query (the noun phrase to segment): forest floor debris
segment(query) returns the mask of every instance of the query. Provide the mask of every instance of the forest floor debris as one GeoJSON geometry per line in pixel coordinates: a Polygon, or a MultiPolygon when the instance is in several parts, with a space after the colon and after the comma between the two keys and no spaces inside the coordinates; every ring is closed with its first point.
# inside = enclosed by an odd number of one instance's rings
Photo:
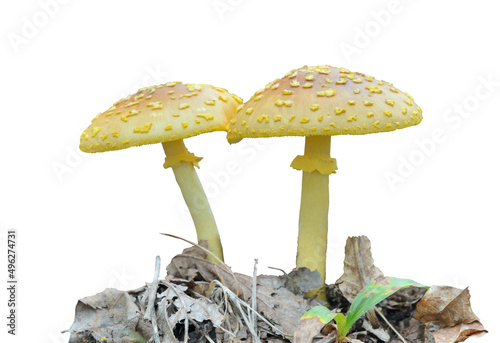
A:
{"type": "MultiPolygon", "coordinates": [[[[134,342],[177,343],[253,342],[274,343],[293,342],[294,335],[300,328],[302,315],[314,306],[326,304],[316,299],[303,299],[305,293],[318,287],[322,282],[319,273],[303,268],[279,276],[257,275],[249,276],[234,272],[226,264],[216,264],[205,259],[207,252],[195,246],[185,250],[171,260],[165,277],[161,277],[160,260],[158,256],[153,281],[135,290],[125,291],[107,289],[100,293],[79,300],[76,306],[75,320],[70,329],[70,343],[134,342]]],[[[354,324],[345,342],[388,343],[447,343],[462,342],[472,336],[481,336],[487,332],[471,309],[469,289],[461,290],[450,287],[434,286],[427,290],[413,287],[401,290],[385,299],[354,324]]],[[[384,274],[374,264],[368,237],[351,237],[347,240],[343,275],[334,284],[326,286],[327,300],[332,311],[346,313],[354,297],[365,285],[384,274]]],[[[295,343],[314,342],[335,342],[335,322],[326,325],[312,326],[302,330],[307,332],[295,343]]]]}

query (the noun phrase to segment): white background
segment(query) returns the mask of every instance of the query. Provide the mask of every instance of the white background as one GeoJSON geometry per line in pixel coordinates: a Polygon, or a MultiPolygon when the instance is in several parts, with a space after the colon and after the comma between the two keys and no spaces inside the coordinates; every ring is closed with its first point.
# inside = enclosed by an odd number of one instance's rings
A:
{"type": "MultiPolygon", "coordinates": [[[[161,255],[163,267],[188,244],[158,235],[166,231],[195,241],[194,226],[183,214],[182,198],[171,171],[162,169],[164,156],[160,144],[100,154],[79,153],[79,137],[93,117],[119,99],[144,86],[179,80],[190,83],[207,83],[222,87],[246,99],[268,82],[301,65],[328,64],[370,74],[410,93],[424,112],[421,125],[390,133],[332,138],[332,156],[338,160],[339,172],[330,178],[331,207],[327,282],[334,282],[342,273],[344,241],[348,236],[366,234],[371,240],[375,264],[387,275],[411,278],[426,284],[443,284],[471,288],[473,309],[491,333],[477,341],[498,343],[498,280],[499,182],[498,145],[500,77],[498,38],[500,22],[492,1],[279,1],[247,0],[165,1],[28,0],[2,3],[0,10],[1,35],[0,214],[0,282],[7,288],[6,230],[17,229],[18,325],[16,338],[6,334],[7,292],[0,292],[0,340],[11,342],[67,342],[69,335],[59,333],[71,325],[77,300],[112,286],[127,291],[152,280],[155,255],[161,255]],[[389,172],[401,178],[392,188],[386,179],[389,172]]],[[[199,174],[209,196],[225,247],[225,261],[236,271],[251,274],[255,257],[259,259],[260,273],[274,273],[267,265],[289,270],[294,267],[301,175],[289,166],[293,158],[304,150],[302,138],[267,139],[228,146],[223,132],[187,139],[186,146],[203,159],[199,174]],[[231,164],[239,166],[229,177],[223,177],[231,164]]]]}

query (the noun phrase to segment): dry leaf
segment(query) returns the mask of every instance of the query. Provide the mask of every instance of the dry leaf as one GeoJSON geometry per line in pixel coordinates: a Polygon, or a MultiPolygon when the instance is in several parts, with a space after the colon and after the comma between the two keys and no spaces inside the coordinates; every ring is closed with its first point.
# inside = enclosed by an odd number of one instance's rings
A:
{"type": "Polygon", "coordinates": [[[371,333],[379,339],[380,341],[387,342],[390,340],[390,335],[383,327],[373,328],[369,320],[363,320],[362,323],[362,327],[366,330],[371,333]]]}
{"type": "Polygon", "coordinates": [[[151,329],[142,324],[140,311],[130,295],[126,292],[113,289],[107,289],[102,292],[79,300],[76,307],[75,319],[70,329],[71,334],[69,343],[82,343],[92,341],[100,342],[103,337],[120,337],[120,342],[136,342],[138,337],[147,337],[146,340],[153,334],[151,329]]]}
{"type": "Polygon", "coordinates": [[[344,296],[347,299],[351,302],[362,289],[373,280],[384,276],[380,269],[375,266],[371,253],[371,244],[369,240],[366,236],[361,236],[357,237],[348,237],[345,248],[344,271],[343,275],[336,281],[344,296]]]}
{"type": "Polygon", "coordinates": [[[312,309],[303,315],[301,319],[298,327],[294,334],[293,343],[311,343],[314,337],[320,333],[325,336],[321,341],[336,337],[337,333],[337,325],[333,321],[335,314],[327,308],[323,306],[319,306],[312,309]]]}
{"type": "Polygon", "coordinates": [[[176,285],[162,280],[158,283],[167,287],[166,291],[159,295],[158,294],[158,299],[163,299],[159,302],[170,302],[176,307],[176,311],[169,316],[169,324],[173,327],[180,321],[187,317],[200,323],[206,320],[210,320],[214,326],[219,327],[221,324],[224,317],[220,312],[217,305],[209,302],[205,299],[195,299],[185,293],[188,287],[176,285]],[[182,312],[182,315],[177,315],[182,312]]]}
{"type": "Polygon", "coordinates": [[[305,267],[301,267],[291,271],[291,272],[278,278],[285,279],[285,287],[293,293],[302,297],[308,292],[322,286],[323,285],[323,281],[320,274],[317,270],[313,271],[305,267]]]}
{"type": "Polygon", "coordinates": [[[483,326],[480,322],[477,321],[469,324],[463,324],[457,325],[453,327],[449,327],[441,329],[433,333],[434,338],[436,343],[457,343],[465,341],[468,338],[473,336],[478,337],[482,336],[487,332],[483,326]]]}
{"type": "Polygon", "coordinates": [[[210,282],[214,280],[218,280],[231,289],[235,294],[239,295],[241,293],[238,289],[237,281],[234,274],[226,264],[216,264],[205,259],[199,252],[205,253],[195,246],[184,250],[183,253],[175,256],[167,267],[167,272],[168,276],[172,276],[189,280],[202,281],[210,282]],[[235,285],[235,290],[228,285],[235,285]]]}
{"type": "Polygon", "coordinates": [[[259,275],[259,281],[262,283],[266,283],[267,286],[277,289],[283,287],[285,287],[293,293],[302,297],[309,291],[316,289],[324,284],[320,274],[317,270],[313,271],[305,267],[300,267],[293,270],[288,274],[283,271],[284,275],[277,276],[259,275]]]}
{"type": "Polygon", "coordinates": [[[320,321],[316,316],[312,318],[302,319],[298,328],[294,333],[293,342],[296,343],[311,343],[314,337],[318,335],[323,327],[325,326],[325,323],[320,321]]]}
{"type": "MultiPolygon", "coordinates": [[[[133,342],[146,343],[154,334],[151,321],[144,319],[151,285],[127,292],[109,289],[90,297],[83,298],[77,303],[75,320],[70,330],[71,334],[70,343],[101,342],[102,337],[106,337],[108,342],[133,342]]],[[[219,307],[206,298],[196,299],[186,294],[188,287],[163,280],[159,280],[159,287],[157,291],[163,289],[162,293],[156,296],[154,316],[154,320],[167,342],[179,342],[176,337],[183,337],[184,323],[188,323],[190,342],[196,342],[195,337],[200,337],[200,342],[204,342],[205,336],[211,334],[215,340],[215,327],[221,327],[224,317],[219,311],[219,307]]]]}
{"type": "MultiPolygon", "coordinates": [[[[275,283],[279,284],[283,282],[279,280],[271,280],[273,277],[266,276],[261,282],[258,276],[257,281],[257,311],[273,322],[277,328],[287,335],[292,336],[296,329],[300,321],[301,316],[315,304],[310,304],[301,297],[294,294],[284,287],[279,288],[275,288],[271,285],[275,283]]],[[[246,302],[250,303],[252,292],[252,277],[237,273],[233,273],[227,266],[221,264],[217,264],[185,253],[178,255],[173,258],[171,263],[167,268],[168,273],[183,278],[187,277],[190,269],[196,269],[198,273],[197,278],[209,282],[215,280],[219,281],[246,302]]]]}
{"type": "MultiPolygon", "coordinates": [[[[381,270],[375,267],[371,252],[371,243],[367,236],[361,236],[357,237],[348,237],[345,248],[344,269],[343,275],[336,281],[345,298],[351,303],[360,291],[373,280],[384,276],[381,270]]],[[[373,309],[367,312],[367,317],[374,328],[378,328],[380,324],[373,309]]]]}
{"type": "MultiPolygon", "coordinates": [[[[405,338],[408,343],[415,343],[426,342],[425,337],[425,331],[426,325],[417,320],[412,318],[400,322],[398,328],[399,333],[405,338]]],[[[398,337],[395,337],[389,342],[394,343],[403,343],[398,337]]]]}
{"type": "Polygon", "coordinates": [[[467,288],[463,290],[448,286],[432,286],[425,294],[417,305],[416,309],[415,318],[424,323],[432,322],[441,326],[447,326],[449,327],[464,323],[470,323],[479,320],[472,310],[470,302],[470,294],[467,288]]]}

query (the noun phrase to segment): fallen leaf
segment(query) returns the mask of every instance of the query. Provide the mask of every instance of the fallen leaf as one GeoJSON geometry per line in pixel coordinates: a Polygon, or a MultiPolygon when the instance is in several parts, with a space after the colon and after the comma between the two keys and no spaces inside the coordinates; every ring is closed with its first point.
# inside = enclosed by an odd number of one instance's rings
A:
{"type": "MultiPolygon", "coordinates": [[[[257,311],[262,314],[288,336],[293,336],[301,317],[311,306],[308,302],[301,297],[294,294],[285,288],[273,289],[261,284],[258,280],[257,285],[257,311]]],[[[240,298],[250,304],[251,296],[252,278],[248,276],[240,274],[235,274],[240,286],[241,294],[240,298]]]]}
{"type": "Polygon", "coordinates": [[[102,292],[95,295],[83,298],[78,301],[75,312],[75,319],[69,331],[71,333],[69,343],[82,343],[92,341],[100,342],[103,337],[109,338],[111,337],[120,338],[120,342],[136,342],[141,337],[146,337],[145,342],[152,336],[152,329],[140,324],[142,324],[140,311],[130,295],[126,292],[113,289],[107,289],[102,292]]]}
{"type": "Polygon", "coordinates": [[[423,296],[428,289],[417,287],[411,287],[409,288],[402,289],[388,298],[383,301],[383,306],[388,309],[395,310],[402,312],[409,315],[414,310],[414,306],[423,296]]]}
{"type": "Polygon", "coordinates": [[[381,270],[374,265],[374,261],[371,252],[371,244],[369,240],[366,236],[361,236],[357,237],[348,237],[345,248],[344,269],[343,275],[336,281],[345,298],[352,302],[358,293],[373,280],[384,276],[381,270]]]}
{"type": "Polygon", "coordinates": [[[441,326],[447,326],[449,327],[464,323],[470,323],[479,320],[472,310],[470,302],[470,294],[467,287],[463,290],[448,286],[432,286],[418,303],[416,309],[415,318],[424,323],[432,322],[441,326]]]}
{"type": "MultiPolygon", "coordinates": [[[[365,236],[354,237],[348,237],[345,248],[344,269],[343,275],[336,281],[345,298],[351,303],[359,292],[367,285],[375,279],[385,276],[381,270],[374,265],[374,261],[372,257],[370,240],[365,236]]],[[[373,309],[366,314],[371,324],[374,328],[378,328],[380,324],[373,309]]]]}
{"type": "Polygon", "coordinates": [[[293,270],[289,273],[282,271],[284,274],[277,277],[275,276],[259,275],[259,280],[261,283],[265,283],[269,286],[276,289],[284,287],[293,293],[302,297],[308,292],[317,288],[323,285],[323,281],[320,274],[317,270],[313,271],[305,267],[300,267],[293,270]]]}
{"type": "Polygon", "coordinates": [[[160,303],[163,301],[167,301],[175,306],[175,310],[171,309],[170,312],[173,312],[169,318],[169,324],[173,327],[181,320],[183,320],[187,317],[200,323],[201,323],[207,320],[211,321],[214,326],[218,327],[222,324],[223,316],[219,311],[218,307],[215,303],[211,303],[206,299],[195,299],[185,293],[188,287],[177,285],[161,280],[158,283],[167,287],[165,291],[158,296],[158,299],[162,299],[160,303]],[[176,314],[180,312],[184,313],[180,317],[176,314]]]}
{"type": "MultiPolygon", "coordinates": [[[[271,277],[267,276],[264,278],[257,277],[257,308],[258,312],[271,321],[282,332],[291,337],[294,333],[300,321],[301,316],[315,304],[320,304],[316,301],[312,305],[301,297],[294,294],[284,287],[274,288],[272,284],[283,284],[277,277],[271,277]]],[[[234,273],[226,266],[222,264],[217,264],[190,254],[185,251],[182,254],[175,256],[170,264],[167,268],[168,273],[177,277],[186,278],[190,269],[196,269],[198,273],[197,278],[204,281],[209,282],[217,280],[227,287],[241,299],[250,305],[252,293],[252,277],[238,273],[234,273]]]]}
{"type": "Polygon", "coordinates": [[[150,292],[151,284],[128,292],[109,289],[90,297],[82,298],[76,306],[75,320],[69,331],[71,332],[70,343],[101,342],[103,337],[109,342],[140,343],[146,343],[154,334],[152,326],[152,320],[156,323],[166,342],[177,342],[182,340],[187,329],[190,342],[204,342],[207,335],[215,339],[215,327],[220,328],[225,317],[219,310],[219,306],[205,298],[194,298],[184,292],[189,288],[183,284],[179,285],[165,280],[159,280],[156,297],[154,314],[151,321],[144,319],[150,292]]]}
{"type": "Polygon", "coordinates": [[[468,338],[473,336],[478,337],[482,336],[488,332],[479,321],[467,324],[460,324],[453,327],[449,327],[441,329],[433,333],[434,338],[436,343],[457,343],[465,341],[468,338]]]}
{"type": "Polygon", "coordinates": [[[192,247],[184,250],[183,253],[174,256],[167,268],[167,275],[190,280],[211,282],[213,280],[218,280],[229,288],[238,295],[240,294],[239,286],[234,274],[226,264],[216,264],[205,259],[206,254],[200,249],[196,247],[192,247]],[[229,285],[237,287],[233,290],[229,285]]]}
{"type": "MultiPolygon", "coordinates": [[[[422,323],[414,318],[412,318],[407,320],[401,322],[398,328],[399,333],[409,342],[425,342],[425,324],[422,323]]],[[[396,336],[391,342],[396,341],[394,342],[403,343],[396,336]]]]}
{"type": "Polygon", "coordinates": [[[317,270],[313,271],[305,267],[301,267],[291,271],[291,272],[285,275],[279,276],[279,278],[285,280],[285,287],[293,293],[302,297],[308,292],[322,286],[323,285],[323,281],[320,274],[317,270]]]}
{"type": "Polygon", "coordinates": [[[294,335],[293,343],[310,343],[315,336],[319,334],[321,329],[331,321],[334,319],[335,314],[323,306],[316,306],[308,311],[301,317],[299,325],[294,335]]]}
{"type": "Polygon", "coordinates": [[[362,325],[363,328],[374,335],[380,340],[384,342],[388,342],[390,340],[390,336],[388,332],[384,329],[382,327],[376,328],[378,329],[373,328],[368,320],[363,320],[362,325]]]}

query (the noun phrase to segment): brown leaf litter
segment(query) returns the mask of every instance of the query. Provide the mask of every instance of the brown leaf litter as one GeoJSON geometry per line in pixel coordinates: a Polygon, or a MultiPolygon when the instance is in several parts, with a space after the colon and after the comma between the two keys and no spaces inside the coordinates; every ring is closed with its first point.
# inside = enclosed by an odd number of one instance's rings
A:
{"type": "Polygon", "coordinates": [[[447,286],[432,286],[420,301],[416,308],[415,318],[428,325],[429,331],[437,343],[448,343],[461,342],[472,336],[480,337],[487,332],[479,321],[479,319],[472,310],[470,302],[470,294],[468,288],[463,289],[463,290],[447,286]]]}
{"type": "MultiPolygon", "coordinates": [[[[198,247],[192,247],[174,257],[167,268],[167,276],[159,279],[160,263],[158,256],[153,282],[138,289],[126,292],[113,289],[107,289],[93,296],[83,298],[77,303],[74,323],[69,330],[71,334],[69,343],[121,342],[158,343],[267,342],[277,343],[292,342],[294,334],[298,333],[295,343],[312,342],[334,342],[336,327],[333,321],[326,325],[312,322],[309,328],[300,328],[300,319],[304,313],[321,302],[315,299],[303,299],[305,293],[318,287],[322,282],[318,273],[301,268],[279,276],[259,275],[249,276],[233,272],[226,264],[216,264],[205,259],[206,253],[198,247]]],[[[472,336],[480,336],[487,332],[471,309],[469,289],[459,290],[450,287],[433,286],[427,292],[419,287],[401,290],[379,303],[368,316],[364,316],[354,324],[344,342],[391,343],[449,343],[462,342],[472,336]]],[[[327,299],[333,311],[345,313],[356,295],[365,285],[384,274],[375,265],[371,253],[371,245],[367,237],[349,237],[346,244],[344,273],[335,284],[327,286],[327,299]]]]}
{"type": "MultiPolygon", "coordinates": [[[[371,315],[368,313],[355,323],[346,341],[357,339],[362,342],[377,343],[383,342],[396,343],[449,343],[460,342],[473,335],[481,335],[486,332],[480,324],[471,326],[477,318],[473,313],[470,306],[468,290],[460,290],[450,291],[451,287],[441,287],[433,286],[427,292],[422,288],[411,288],[403,289],[387,298],[374,307],[371,315]],[[447,289],[447,296],[443,293],[433,293],[437,289],[447,289]],[[374,326],[373,316],[381,319],[379,324],[374,326]],[[438,309],[437,314],[431,309],[438,309]],[[447,325],[454,329],[443,327],[447,325]],[[451,322],[450,317],[456,319],[451,322]]],[[[340,312],[346,314],[352,301],[362,288],[373,280],[384,276],[381,270],[375,266],[371,251],[371,243],[366,236],[348,238],[345,249],[344,272],[335,284],[327,286],[327,299],[334,312],[340,312]]],[[[334,342],[329,337],[335,337],[335,332],[329,333],[321,332],[322,324],[318,321],[303,321],[304,327],[298,327],[294,343],[327,342],[334,342]],[[319,336],[323,338],[318,341],[319,336]]]]}

